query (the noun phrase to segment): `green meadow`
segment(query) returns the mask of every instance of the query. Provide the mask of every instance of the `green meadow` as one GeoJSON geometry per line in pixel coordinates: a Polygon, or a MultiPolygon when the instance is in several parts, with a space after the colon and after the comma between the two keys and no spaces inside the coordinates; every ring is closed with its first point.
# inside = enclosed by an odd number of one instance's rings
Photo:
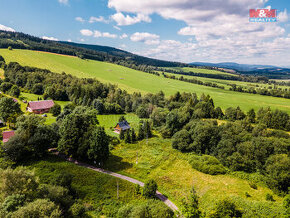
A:
{"type": "Polygon", "coordinates": [[[113,136],[118,136],[118,134],[113,132],[113,129],[118,122],[120,117],[122,116],[126,117],[125,118],[129,123],[131,127],[135,129],[135,132],[139,131],[138,130],[140,118],[136,115],[132,113],[129,113],[125,115],[115,115],[117,114],[109,115],[97,115],[97,119],[98,119],[100,125],[104,127],[107,133],[113,136]]]}
{"type": "MultiPolygon", "coordinates": [[[[180,207],[182,199],[187,196],[193,186],[198,193],[201,208],[204,212],[208,212],[212,209],[218,201],[228,197],[234,200],[245,212],[245,217],[267,217],[276,214],[278,218],[283,212],[282,201],[283,199],[276,195],[262,183],[258,183],[258,189],[250,188],[249,181],[230,174],[220,175],[210,175],[202,173],[192,168],[188,162],[189,154],[182,153],[172,148],[170,139],[163,139],[156,135],[154,138],[142,141],[135,144],[121,144],[117,146],[111,151],[111,155],[107,163],[107,168],[111,170],[143,181],[149,178],[153,178],[158,184],[159,190],[180,207]],[[273,194],[275,202],[270,202],[265,199],[267,193],[273,194]],[[247,198],[246,192],[251,196],[247,198]]],[[[254,178],[254,175],[249,175],[254,178]]]]}
{"type": "Polygon", "coordinates": [[[177,91],[184,92],[194,92],[200,95],[203,93],[208,94],[214,99],[215,105],[219,106],[223,108],[240,106],[244,110],[248,110],[251,108],[257,109],[261,107],[270,107],[274,109],[280,109],[290,113],[290,100],[288,99],[271,97],[245,93],[241,93],[210,87],[173,80],[160,77],[131,69],[121,66],[109,63],[90,60],[84,60],[74,57],[41,52],[26,50],[14,50],[10,51],[6,49],[0,49],[0,54],[5,58],[6,62],[16,61],[23,65],[49,69],[49,70],[60,73],[65,72],[80,77],[95,78],[105,83],[110,83],[117,84],[120,88],[125,89],[129,92],[156,93],[162,90],[167,95],[173,94],[177,91]]]}
{"type": "Polygon", "coordinates": [[[54,156],[50,156],[40,161],[33,161],[27,164],[30,169],[34,169],[36,174],[39,178],[41,183],[50,183],[58,174],[65,173],[72,175],[72,187],[77,195],[85,204],[87,208],[91,208],[86,217],[100,217],[102,213],[108,215],[117,210],[124,205],[131,202],[141,202],[146,200],[142,196],[134,194],[135,185],[129,182],[111,176],[96,172],[86,168],[78,166],[54,156]],[[119,188],[117,196],[117,183],[119,188]]]}
{"type": "Polygon", "coordinates": [[[238,76],[235,74],[229,73],[216,70],[206,69],[199,68],[183,67],[174,67],[170,68],[166,68],[166,69],[181,70],[185,72],[204,73],[202,74],[219,74],[223,75],[238,76]]]}

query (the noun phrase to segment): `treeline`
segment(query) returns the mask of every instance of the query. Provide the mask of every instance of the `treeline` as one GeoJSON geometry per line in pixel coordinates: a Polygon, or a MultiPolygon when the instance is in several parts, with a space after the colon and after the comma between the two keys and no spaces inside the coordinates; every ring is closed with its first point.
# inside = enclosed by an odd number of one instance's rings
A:
{"type": "Polygon", "coordinates": [[[275,97],[290,98],[290,88],[283,88],[285,89],[275,87],[275,85],[273,89],[271,86],[267,88],[257,88],[251,87],[249,88],[241,86],[237,86],[236,84],[231,84],[231,86],[230,90],[233,91],[248,93],[255,94],[271,96],[275,97]]]}
{"type": "MultiPolygon", "coordinates": [[[[130,94],[110,84],[104,84],[94,79],[77,78],[65,73],[59,74],[40,69],[28,67],[23,67],[16,63],[9,63],[5,68],[5,82],[9,82],[16,85],[29,92],[36,94],[43,94],[44,98],[49,98],[62,101],[69,100],[73,102],[77,105],[88,106],[97,110],[99,114],[121,114],[125,112],[135,112],[141,118],[146,118],[153,117],[153,123],[160,126],[164,124],[171,125],[166,123],[167,116],[178,121],[174,120],[172,125],[178,129],[186,123],[193,118],[211,118],[226,119],[237,120],[245,118],[241,114],[245,113],[239,109],[227,109],[224,114],[220,107],[215,107],[211,97],[203,95],[198,99],[197,95],[193,93],[177,93],[167,99],[162,91],[155,94],[150,93],[143,96],[139,93],[130,94]]],[[[273,113],[273,117],[265,122],[268,127],[276,126],[277,128],[290,131],[289,116],[286,112],[278,111],[273,113]],[[285,121],[278,122],[281,118],[285,121]]],[[[261,122],[260,117],[258,117],[251,122],[261,122]]]]}
{"type": "MultiPolygon", "coordinates": [[[[230,84],[231,88],[229,90],[233,91],[240,92],[255,94],[271,96],[275,97],[290,98],[290,88],[283,88],[285,89],[279,88],[275,88],[269,87],[268,89],[264,88],[256,88],[252,87],[248,88],[247,87],[239,86],[235,84],[230,84]]],[[[194,79],[184,78],[183,76],[177,77],[174,75],[169,75],[162,72],[162,76],[166,78],[183,81],[186,82],[201,85],[208,86],[221,89],[225,89],[225,87],[212,82],[204,82],[200,80],[194,79]]],[[[209,77],[209,78],[213,78],[210,75],[216,75],[219,77],[219,74],[205,74],[199,73],[202,75],[209,75],[209,77]]],[[[161,75],[157,72],[154,73],[158,76],[161,75]]],[[[184,75],[190,75],[186,72],[184,72],[184,75]]],[[[254,82],[252,81],[247,81],[250,82],[254,82]]],[[[148,72],[151,73],[151,71],[148,72]]],[[[223,79],[222,78],[218,78],[221,79],[223,79]]]]}
{"type": "Polygon", "coordinates": [[[35,50],[75,56],[82,58],[101,61],[105,61],[113,63],[125,63],[129,66],[134,65],[144,65],[166,67],[171,67],[183,66],[187,65],[175,62],[164,61],[140,56],[114,48],[102,46],[87,45],[74,43],[64,42],[59,42],[55,41],[47,40],[22,33],[16,32],[8,32],[0,30],[0,48],[6,48],[10,47],[14,49],[24,49],[35,50]]]}
{"type": "MultiPolygon", "coordinates": [[[[209,78],[227,80],[240,81],[257,83],[258,82],[262,82],[266,83],[270,80],[266,77],[260,76],[248,76],[236,75],[216,74],[212,74],[200,73],[194,72],[194,67],[192,72],[187,72],[180,70],[171,69],[165,68],[157,68],[155,69],[159,71],[166,72],[181,75],[193,76],[209,78]]],[[[217,70],[218,69],[213,69],[215,70],[217,70]]],[[[211,69],[212,71],[212,68],[210,68],[211,69]]],[[[220,71],[223,72],[225,71],[220,71]]]]}

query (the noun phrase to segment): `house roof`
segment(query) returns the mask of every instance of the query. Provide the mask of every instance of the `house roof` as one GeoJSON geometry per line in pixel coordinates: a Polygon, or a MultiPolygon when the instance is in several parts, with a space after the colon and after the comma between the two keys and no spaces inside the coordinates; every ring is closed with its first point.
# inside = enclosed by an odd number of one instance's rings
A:
{"type": "Polygon", "coordinates": [[[117,126],[118,124],[121,129],[122,130],[126,130],[131,128],[128,122],[126,121],[121,121],[123,122],[118,122],[116,126],[117,126]]]}
{"type": "Polygon", "coordinates": [[[54,104],[53,100],[45,100],[43,101],[31,101],[28,103],[28,107],[32,109],[33,110],[46,109],[50,108],[54,106],[54,104]]]}
{"type": "Polygon", "coordinates": [[[3,143],[7,142],[11,137],[15,135],[15,131],[4,131],[3,134],[3,143]]]}

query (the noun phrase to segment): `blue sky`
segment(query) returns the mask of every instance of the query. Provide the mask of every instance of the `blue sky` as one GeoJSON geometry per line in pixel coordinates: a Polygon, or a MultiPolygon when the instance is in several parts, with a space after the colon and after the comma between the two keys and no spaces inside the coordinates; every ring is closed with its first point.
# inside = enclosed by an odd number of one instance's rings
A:
{"type": "Polygon", "coordinates": [[[167,60],[187,62],[199,61],[214,62],[234,61],[239,63],[260,64],[271,64],[283,66],[290,66],[290,21],[289,17],[290,5],[290,0],[162,0],[26,0],[0,0],[0,29],[14,30],[49,39],[104,45],[120,48],[140,55],[167,60]],[[266,8],[266,7],[278,10],[278,23],[249,23],[248,9],[266,8]]]}

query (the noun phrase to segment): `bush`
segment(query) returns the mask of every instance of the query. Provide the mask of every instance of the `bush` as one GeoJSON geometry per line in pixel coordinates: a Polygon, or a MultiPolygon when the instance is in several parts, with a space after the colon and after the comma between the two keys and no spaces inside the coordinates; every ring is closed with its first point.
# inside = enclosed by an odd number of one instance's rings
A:
{"type": "Polygon", "coordinates": [[[273,197],[274,196],[268,193],[266,195],[266,200],[269,201],[275,201],[273,197]]]}
{"type": "Polygon", "coordinates": [[[147,198],[155,198],[155,196],[157,189],[157,183],[152,179],[148,180],[147,182],[145,182],[143,190],[143,196],[145,196],[147,198]]]}
{"type": "Polygon", "coordinates": [[[49,109],[51,110],[48,112],[52,113],[53,116],[58,116],[61,112],[61,106],[60,105],[55,103],[53,107],[49,109]]]}
{"type": "Polygon", "coordinates": [[[257,187],[256,183],[255,183],[251,181],[250,183],[249,181],[249,186],[252,188],[257,190],[258,187],[257,187]]]}
{"type": "Polygon", "coordinates": [[[122,207],[118,210],[117,217],[120,218],[127,217],[125,218],[145,217],[158,217],[167,218],[174,217],[174,213],[173,211],[169,209],[170,208],[166,206],[165,207],[163,202],[154,200],[148,200],[147,202],[139,204],[130,204],[122,207]]]}
{"type": "Polygon", "coordinates": [[[86,210],[83,204],[76,202],[78,203],[75,203],[71,206],[70,211],[73,217],[82,217],[84,214],[86,210]]]}
{"type": "Polygon", "coordinates": [[[61,217],[61,212],[57,206],[52,202],[46,199],[38,199],[33,202],[29,203],[23,207],[22,207],[18,210],[16,212],[12,213],[11,218],[28,217],[52,217],[56,218],[57,217],[61,217]]]}
{"type": "Polygon", "coordinates": [[[212,175],[224,174],[228,171],[226,169],[215,157],[207,155],[202,155],[204,156],[192,156],[189,162],[193,168],[201,172],[212,175]]]}
{"type": "Polygon", "coordinates": [[[8,212],[12,212],[16,210],[20,207],[23,206],[25,200],[25,196],[23,195],[17,194],[13,194],[5,198],[4,202],[2,204],[2,206],[1,206],[4,211],[8,213],[8,212]]]}
{"type": "Polygon", "coordinates": [[[242,217],[243,212],[239,209],[237,207],[235,204],[235,203],[228,199],[227,199],[220,201],[217,205],[214,212],[211,213],[209,217],[214,218],[223,218],[238,217],[242,217]]]}

